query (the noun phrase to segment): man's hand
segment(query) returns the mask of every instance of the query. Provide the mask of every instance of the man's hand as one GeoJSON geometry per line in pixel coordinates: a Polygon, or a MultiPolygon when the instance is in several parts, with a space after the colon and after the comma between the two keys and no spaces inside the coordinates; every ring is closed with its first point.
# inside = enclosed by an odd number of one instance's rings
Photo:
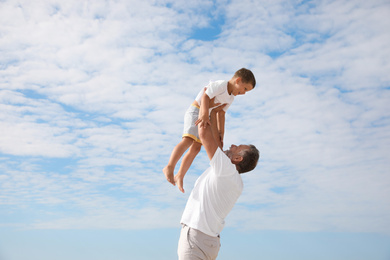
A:
{"type": "MultiPolygon", "coordinates": [[[[223,110],[223,108],[228,104],[224,104],[211,110],[211,113],[217,114],[219,112],[223,110]]],[[[221,104],[219,103],[217,104],[215,105],[217,105],[221,104]]]]}
{"type": "Polygon", "coordinates": [[[215,103],[215,97],[211,99],[209,105],[210,108],[216,107],[220,105],[222,103],[215,103]]]}

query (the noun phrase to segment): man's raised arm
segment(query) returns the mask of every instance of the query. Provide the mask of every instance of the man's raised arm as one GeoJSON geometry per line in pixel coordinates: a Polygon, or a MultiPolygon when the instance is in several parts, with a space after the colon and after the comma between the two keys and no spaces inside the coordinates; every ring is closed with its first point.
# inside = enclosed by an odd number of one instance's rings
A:
{"type": "Polygon", "coordinates": [[[222,110],[223,109],[225,105],[222,105],[212,110],[210,114],[210,119],[211,125],[207,125],[205,128],[198,125],[199,136],[201,140],[202,144],[205,148],[207,154],[210,160],[212,159],[218,147],[222,148],[222,144],[220,138],[217,125],[217,112],[222,110]]]}

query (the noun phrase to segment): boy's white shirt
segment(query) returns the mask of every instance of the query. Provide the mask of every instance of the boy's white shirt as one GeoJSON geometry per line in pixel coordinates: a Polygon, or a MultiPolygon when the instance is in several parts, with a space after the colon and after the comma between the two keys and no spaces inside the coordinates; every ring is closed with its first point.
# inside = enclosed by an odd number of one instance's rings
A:
{"type": "Polygon", "coordinates": [[[210,236],[217,237],[221,232],[225,224],[225,219],[234,206],[237,200],[241,194],[243,189],[243,183],[240,175],[236,169],[236,167],[220,148],[217,149],[210,163],[210,167],[198,178],[191,193],[181,219],[181,223],[198,230],[210,236]]]}
{"type": "MultiPolygon", "coordinates": [[[[234,95],[229,95],[227,87],[228,85],[228,81],[224,80],[220,80],[216,81],[212,81],[206,86],[207,88],[206,93],[209,97],[211,99],[215,97],[215,99],[214,103],[227,104],[223,109],[226,112],[234,100],[234,95]]],[[[197,103],[201,106],[201,100],[204,92],[205,92],[204,88],[202,88],[202,89],[198,94],[196,98],[197,103]]]]}

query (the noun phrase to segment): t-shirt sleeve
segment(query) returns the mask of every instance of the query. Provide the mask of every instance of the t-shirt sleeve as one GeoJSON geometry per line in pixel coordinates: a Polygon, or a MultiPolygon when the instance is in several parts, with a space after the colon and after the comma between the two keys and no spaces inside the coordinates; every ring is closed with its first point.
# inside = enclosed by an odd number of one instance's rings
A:
{"type": "Polygon", "coordinates": [[[225,91],[226,91],[226,85],[224,84],[219,84],[215,82],[210,82],[208,86],[207,87],[206,92],[205,92],[209,97],[211,99],[218,95],[219,95],[225,91]]]}
{"type": "Polygon", "coordinates": [[[210,165],[212,168],[215,175],[220,176],[227,176],[235,174],[239,174],[238,173],[234,164],[232,164],[230,158],[219,148],[217,148],[217,149],[211,161],[210,160],[210,165]]]}

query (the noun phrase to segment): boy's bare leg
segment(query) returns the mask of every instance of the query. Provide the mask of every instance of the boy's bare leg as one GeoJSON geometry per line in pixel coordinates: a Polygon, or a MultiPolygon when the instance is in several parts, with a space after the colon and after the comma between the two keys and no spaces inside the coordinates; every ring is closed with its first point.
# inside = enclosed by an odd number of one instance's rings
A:
{"type": "Polygon", "coordinates": [[[183,180],[186,173],[190,167],[193,161],[201,149],[201,144],[197,142],[194,141],[191,146],[189,150],[183,158],[180,168],[177,174],[175,175],[174,180],[178,187],[180,191],[184,193],[183,184],[183,180]]]}
{"type": "Polygon", "coordinates": [[[174,176],[174,170],[177,163],[180,158],[183,154],[191,145],[193,141],[194,140],[188,137],[183,137],[181,141],[176,146],[173,150],[172,152],[167,166],[163,168],[163,172],[166,178],[171,184],[175,185],[174,176]]]}

